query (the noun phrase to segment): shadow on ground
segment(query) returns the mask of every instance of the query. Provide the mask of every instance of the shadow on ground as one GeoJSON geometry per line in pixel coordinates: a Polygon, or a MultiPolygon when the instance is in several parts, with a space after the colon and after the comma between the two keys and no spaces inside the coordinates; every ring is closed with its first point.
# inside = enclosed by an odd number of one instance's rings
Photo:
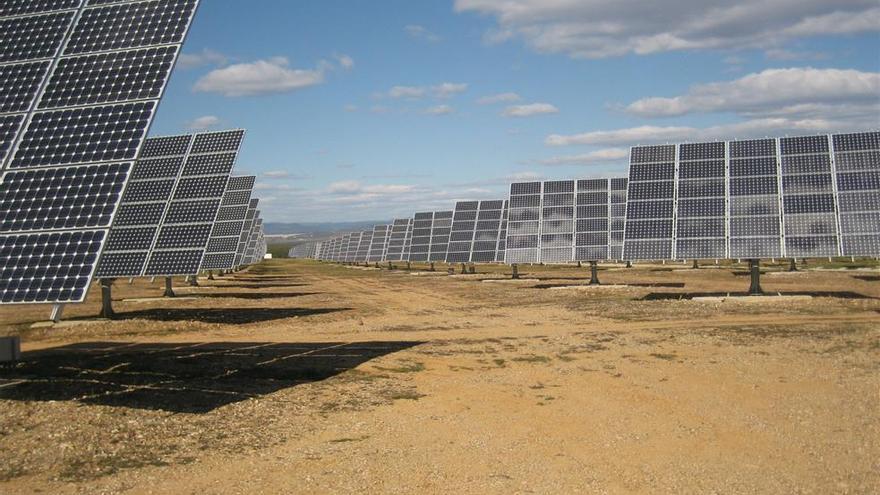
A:
{"type": "MultiPolygon", "coordinates": [[[[622,283],[618,284],[612,283],[601,283],[596,287],[600,287],[606,285],[617,287],[639,287],[674,288],[681,288],[685,287],[685,283],[679,282],[658,282],[656,283],[622,283]]],[[[531,288],[542,289],[547,289],[563,287],[576,287],[581,285],[586,286],[590,284],[539,284],[529,287],[522,287],[525,289],[531,288]]],[[[575,279],[578,280],[587,281],[590,279],[575,279]]]]}
{"type": "MultiPolygon", "coordinates": [[[[743,297],[749,295],[745,292],[701,292],[685,293],[662,292],[648,294],[640,300],[683,300],[692,299],[698,297],[743,297]]],[[[847,291],[801,291],[769,292],[769,291],[764,294],[771,297],[774,296],[802,296],[823,297],[845,299],[878,299],[874,297],[858,293],[847,291]]]]}
{"type": "Polygon", "coordinates": [[[864,281],[872,282],[876,281],[880,281],[880,275],[853,275],[852,278],[853,278],[864,281]]]}
{"type": "Polygon", "coordinates": [[[0,368],[0,399],[23,401],[75,401],[79,403],[166,411],[178,413],[205,413],[222,406],[301,384],[323,380],[353,368],[369,360],[421,344],[412,340],[395,342],[323,343],[212,343],[150,344],[90,342],[25,353],[20,361],[13,366],[0,368]]]}
{"type": "Polygon", "coordinates": [[[301,317],[326,314],[349,310],[352,308],[156,308],[144,310],[117,312],[114,319],[143,319],[159,321],[194,321],[210,323],[245,324],[294,317],[301,317]]]}
{"type": "Polygon", "coordinates": [[[195,292],[181,294],[185,297],[212,298],[232,298],[256,300],[267,299],[271,299],[290,298],[323,294],[319,292],[268,292],[264,293],[240,292],[197,293],[195,292]]]}
{"type": "Polygon", "coordinates": [[[270,284],[264,284],[246,283],[242,284],[238,283],[216,283],[209,286],[220,288],[231,288],[250,289],[273,288],[278,288],[301,287],[308,285],[309,284],[293,283],[284,283],[280,284],[276,283],[270,284]]]}

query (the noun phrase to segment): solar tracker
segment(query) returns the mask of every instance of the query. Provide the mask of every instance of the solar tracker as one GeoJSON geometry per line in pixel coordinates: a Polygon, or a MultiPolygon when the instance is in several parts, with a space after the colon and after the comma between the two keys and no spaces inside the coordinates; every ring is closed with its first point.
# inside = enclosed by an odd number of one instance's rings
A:
{"type": "Polygon", "coordinates": [[[387,253],[388,242],[391,230],[391,225],[374,225],[373,233],[367,259],[368,262],[380,262],[385,261],[385,257],[387,253]]]}
{"type": "Polygon", "coordinates": [[[358,262],[366,262],[368,257],[373,234],[373,230],[366,230],[361,232],[353,261],[358,262]]]}
{"type": "Polygon", "coordinates": [[[238,191],[230,192],[231,199],[225,193],[229,181],[238,189],[252,187],[253,177],[229,179],[235,156],[229,159],[225,148],[211,153],[191,153],[196,144],[217,136],[235,139],[240,143],[245,133],[242,129],[189,135],[167,136],[146,139],[143,155],[148,156],[137,161],[129,185],[123,196],[118,217],[113,227],[96,275],[103,278],[172,275],[193,275],[200,269],[191,265],[197,256],[201,265],[210,238],[219,238],[209,247],[213,250],[208,262],[211,268],[231,268],[234,261],[235,243],[241,221],[219,221],[220,215],[243,215],[250,189],[244,191],[247,198],[242,198],[238,191]],[[231,200],[239,210],[232,211],[220,205],[231,200]],[[175,253],[180,254],[180,259],[174,259],[175,253]]]}
{"type": "Polygon", "coordinates": [[[507,229],[509,210],[509,200],[504,200],[503,205],[502,216],[499,228],[499,233],[496,250],[496,256],[495,261],[501,263],[505,263],[506,253],[507,229]]]}
{"type": "Polygon", "coordinates": [[[246,247],[242,262],[245,265],[250,265],[256,263],[256,258],[259,240],[262,234],[262,220],[259,216],[259,211],[257,211],[257,216],[254,221],[246,247]]]}
{"type": "Polygon", "coordinates": [[[624,259],[685,259],[716,258],[753,259],[783,257],[877,256],[880,252],[880,132],[774,138],[737,141],[637,147],[632,148],[624,252],[624,259]]]}
{"type": "Polygon", "coordinates": [[[596,261],[612,259],[619,259],[623,241],[623,231],[626,207],[626,178],[598,178],[588,179],[517,183],[511,184],[509,204],[501,209],[502,220],[499,229],[506,237],[506,245],[497,247],[499,251],[506,247],[506,251],[495,255],[506,263],[567,263],[575,261],[596,261]]]}
{"type": "Polygon", "coordinates": [[[408,234],[411,230],[412,218],[395,219],[392,223],[387,249],[387,254],[384,261],[405,261],[405,251],[408,234]]]}
{"type": "MultiPolygon", "coordinates": [[[[0,254],[0,303],[82,302],[106,243],[110,242],[109,230],[160,99],[197,6],[198,0],[129,1],[115,6],[75,0],[4,2],[0,9],[0,165],[0,242],[5,248],[0,254]]],[[[141,242],[147,233],[132,231],[114,241],[127,247],[141,242]]],[[[140,194],[158,193],[144,186],[140,194]]],[[[137,214],[150,215],[149,208],[137,214]]]]}
{"type": "Polygon", "coordinates": [[[428,261],[430,249],[431,233],[433,222],[433,212],[421,212],[414,214],[409,261],[428,261]]]}
{"type": "Polygon", "coordinates": [[[236,176],[230,177],[212,228],[211,236],[207,246],[200,270],[220,269],[232,269],[235,265],[235,257],[239,241],[246,217],[251,194],[256,178],[255,176],[236,176]]]}
{"type": "Polygon", "coordinates": [[[482,201],[463,201],[457,202],[455,207],[446,257],[446,262],[453,263],[481,262],[495,262],[497,258],[497,252],[506,201],[502,200],[484,200],[482,201]]]}
{"type": "Polygon", "coordinates": [[[403,251],[401,257],[401,261],[408,261],[409,259],[411,249],[413,226],[413,219],[409,218],[404,240],[404,244],[403,251]]]}
{"type": "Polygon", "coordinates": [[[431,240],[428,261],[444,261],[446,257],[453,219],[454,211],[439,211],[434,213],[431,231],[431,240]]]}
{"type": "Polygon", "coordinates": [[[254,225],[254,221],[257,215],[257,207],[259,202],[258,198],[252,198],[249,203],[238,244],[236,251],[235,262],[235,268],[243,265],[243,259],[249,238],[254,225]]]}

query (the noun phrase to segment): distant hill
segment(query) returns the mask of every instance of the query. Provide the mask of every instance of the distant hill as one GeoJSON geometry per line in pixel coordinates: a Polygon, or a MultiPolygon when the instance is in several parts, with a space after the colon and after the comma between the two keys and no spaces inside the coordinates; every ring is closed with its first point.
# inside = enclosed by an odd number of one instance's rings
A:
{"type": "Polygon", "coordinates": [[[318,237],[337,232],[344,232],[370,230],[377,224],[389,223],[389,220],[377,220],[373,221],[349,222],[300,223],[289,223],[273,222],[263,223],[264,231],[267,235],[289,235],[304,234],[310,237],[318,237]]]}

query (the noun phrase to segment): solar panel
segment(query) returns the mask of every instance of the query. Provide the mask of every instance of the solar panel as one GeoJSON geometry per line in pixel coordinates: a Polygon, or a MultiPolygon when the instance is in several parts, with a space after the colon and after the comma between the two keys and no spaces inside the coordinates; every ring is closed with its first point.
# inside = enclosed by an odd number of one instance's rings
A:
{"type": "Polygon", "coordinates": [[[504,214],[505,200],[484,200],[482,201],[463,201],[457,202],[455,207],[446,257],[446,262],[453,263],[478,262],[495,262],[504,214]]]}
{"type": "Polygon", "coordinates": [[[216,212],[212,231],[200,270],[218,269],[234,269],[234,262],[239,240],[243,229],[252,190],[256,180],[256,176],[237,176],[229,178],[226,189],[221,201],[221,205],[216,212]]]}
{"type": "Polygon", "coordinates": [[[238,244],[236,251],[235,261],[234,266],[238,267],[244,265],[243,260],[248,240],[253,229],[255,219],[257,214],[258,198],[252,198],[249,203],[238,244]]]}
{"type": "Polygon", "coordinates": [[[853,256],[876,256],[880,250],[880,132],[808,136],[723,142],[637,147],[632,149],[624,254],[625,259],[747,258],[853,256]]]}
{"type": "Polygon", "coordinates": [[[539,263],[539,249],[541,209],[542,182],[511,183],[509,201],[509,216],[507,228],[506,253],[506,263],[539,263]]]}
{"type": "Polygon", "coordinates": [[[387,254],[384,261],[405,261],[405,251],[408,232],[410,232],[412,219],[407,217],[406,219],[395,219],[392,224],[387,249],[387,254]]]}
{"type": "Polygon", "coordinates": [[[385,257],[387,253],[388,242],[391,230],[391,225],[376,225],[373,230],[373,234],[367,259],[368,262],[380,262],[385,261],[385,257]]]}
{"type": "MultiPolygon", "coordinates": [[[[218,227],[212,226],[221,212],[227,212],[221,208],[229,172],[234,164],[225,157],[213,161],[215,156],[226,155],[225,149],[221,152],[193,154],[194,142],[204,135],[233,136],[240,143],[243,138],[244,130],[235,130],[199,134],[148,138],[145,145],[145,152],[149,157],[137,161],[120,207],[121,222],[117,221],[111,230],[108,245],[97,272],[98,276],[103,278],[122,277],[196,274],[199,267],[191,264],[195,250],[204,253],[216,228],[219,238],[224,232],[237,241],[240,232],[228,233],[228,228],[236,226],[234,222],[221,222],[218,227]],[[147,246],[113,243],[116,238],[125,239],[133,229],[146,232],[145,228],[152,229],[153,239],[147,246]],[[222,167],[211,168],[187,167],[196,158],[202,163],[223,163],[222,167]],[[170,261],[173,256],[165,252],[180,253],[181,260],[170,261]],[[164,270],[185,270],[186,272],[165,273],[164,270]]],[[[227,256],[211,256],[210,265],[228,261],[230,251],[234,260],[235,248],[221,252],[227,256]]],[[[228,247],[215,242],[211,247],[215,249],[228,247]]]]}
{"type": "Polygon", "coordinates": [[[354,257],[352,261],[359,262],[367,262],[373,235],[373,230],[365,230],[360,233],[360,235],[354,257]]]}
{"type": "Polygon", "coordinates": [[[431,231],[430,251],[429,252],[428,261],[444,261],[446,257],[453,219],[454,211],[439,211],[434,213],[431,231]]]}
{"type": "Polygon", "coordinates": [[[509,200],[504,200],[501,220],[499,228],[499,233],[496,250],[496,255],[495,262],[504,263],[506,259],[507,228],[509,211],[509,200]]]}
{"type": "MultiPolygon", "coordinates": [[[[142,231],[111,239],[109,231],[152,118],[199,0],[169,0],[133,1],[118,5],[101,5],[73,0],[12,1],[0,5],[0,167],[4,172],[0,186],[0,236],[11,251],[2,253],[0,299],[5,302],[80,302],[84,297],[106,242],[118,247],[136,245],[146,234],[142,231]]],[[[140,211],[128,209],[122,217],[123,222],[136,222],[139,216],[148,216],[155,211],[147,207],[140,211]]],[[[161,193],[156,186],[140,190],[145,198],[161,193]]],[[[131,263],[130,256],[119,264],[131,263]]]]}
{"type": "Polygon", "coordinates": [[[418,262],[428,261],[430,249],[432,227],[434,212],[422,212],[414,214],[409,261],[418,262]]]}

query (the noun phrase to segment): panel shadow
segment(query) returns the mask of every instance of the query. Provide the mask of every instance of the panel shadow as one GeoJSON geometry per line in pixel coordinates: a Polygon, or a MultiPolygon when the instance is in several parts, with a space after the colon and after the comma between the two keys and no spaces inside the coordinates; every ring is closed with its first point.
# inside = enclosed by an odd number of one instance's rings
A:
{"type": "Polygon", "coordinates": [[[215,343],[147,344],[90,342],[25,353],[16,366],[0,367],[0,399],[23,401],[76,401],[81,403],[167,411],[177,413],[206,413],[219,407],[301,384],[323,380],[353,368],[369,360],[422,344],[415,341],[394,342],[322,343],[215,343]]]}
{"type": "MultiPolygon", "coordinates": [[[[748,296],[748,292],[701,292],[685,293],[662,292],[658,293],[650,293],[639,300],[683,300],[692,299],[698,297],[743,297],[748,296]]],[[[874,297],[850,291],[802,291],[770,292],[768,291],[765,295],[769,297],[776,296],[803,296],[822,297],[846,299],[878,299],[874,297]]]]}
{"type": "Polygon", "coordinates": [[[300,317],[326,314],[349,310],[352,308],[155,308],[143,310],[117,312],[114,319],[145,319],[159,321],[195,321],[209,323],[243,324],[268,321],[293,317],[300,317]]]}

